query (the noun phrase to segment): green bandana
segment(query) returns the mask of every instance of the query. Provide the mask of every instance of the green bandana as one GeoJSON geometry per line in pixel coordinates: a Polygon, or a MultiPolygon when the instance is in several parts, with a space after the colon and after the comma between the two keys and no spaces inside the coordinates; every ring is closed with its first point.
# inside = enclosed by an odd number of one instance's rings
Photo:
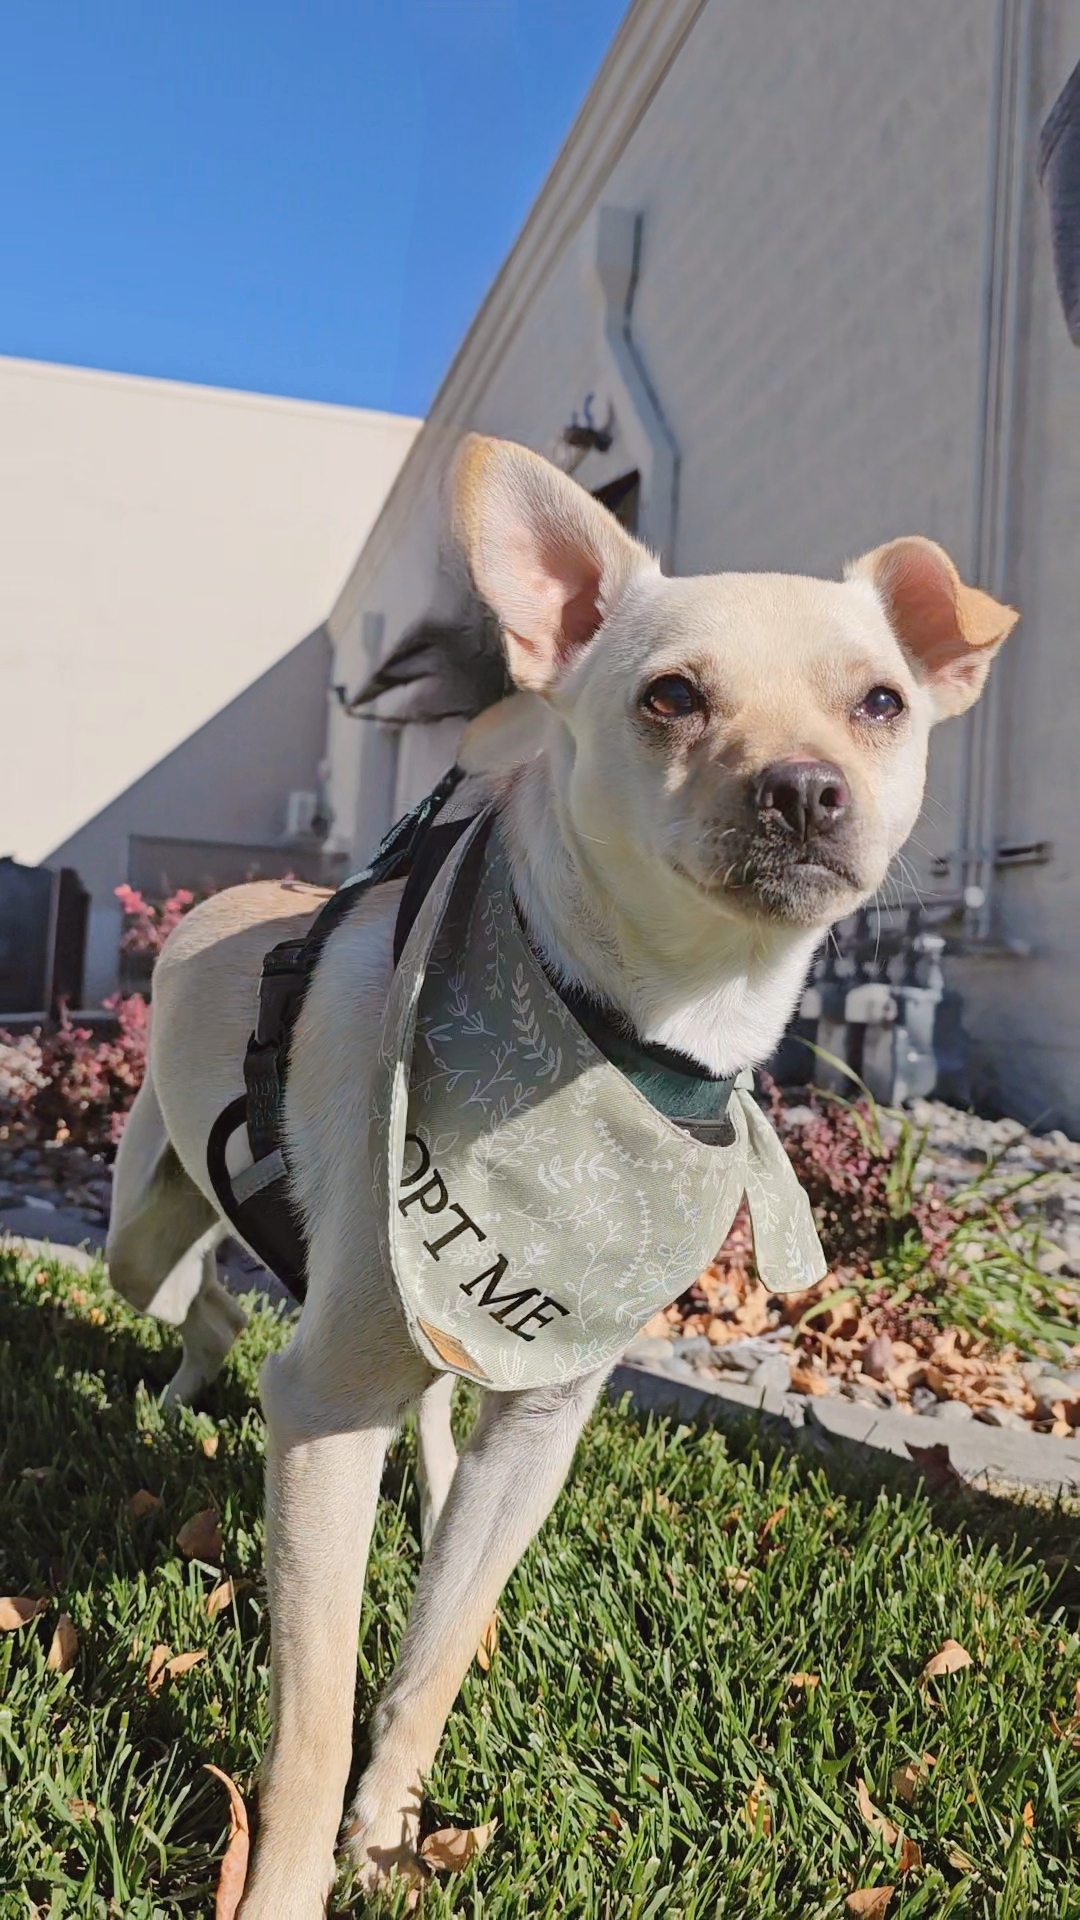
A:
{"type": "Polygon", "coordinates": [[[686,1290],[718,1251],[746,1195],[760,1277],[772,1292],[805,1289],[826,1272],[809,1205],[779,1141],[752,1098],[750,1075],[739,1076],[728,1109],[730,1145],[702,1144],[666,1117],[593,1043],[554,988],[527,941],[514,903],[509,866],[497,827],[483,814],[458,841],[421,907],[390,986],[371,1101],[370,1150],[380,1234],[415,1344],[432,1365],[504,1390],[557,1384],[615,1361],[644,1322],[686,1290]],[[480,863],[477,885],[456,884],[480,863]]]}

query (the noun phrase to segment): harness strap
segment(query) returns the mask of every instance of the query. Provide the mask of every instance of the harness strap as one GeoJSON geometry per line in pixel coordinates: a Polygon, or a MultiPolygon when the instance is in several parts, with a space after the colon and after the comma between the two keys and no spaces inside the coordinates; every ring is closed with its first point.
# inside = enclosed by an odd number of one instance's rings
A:
{"type": "Polygon", "coordinates": [[[207,1143],[208,1172],[221,1208],[246,1242],[301,1301],[306,1293],[306,1244],[303,1227],[292,1201],[283,1134],[284,1096],[292,1034],[318,961],[331,935],[367,890],[422,869],[424,878],[411,892],[407,921],[395,929],[395,962],[426,892],[445,857],[469,821],[430,825],[464,777],[464,769],[454,766],[428,796],[391,828],[367,866],[345,882],[325,903],[303,939],[280,942],[265,955],[260,979],[256,1023],[243,1060],[246,1093],[231,1103],[215,1121],[207,1143]],[[227,1142],[246,1124],[253,1165],[232,1177],[226,1165],[227,1142]]]}

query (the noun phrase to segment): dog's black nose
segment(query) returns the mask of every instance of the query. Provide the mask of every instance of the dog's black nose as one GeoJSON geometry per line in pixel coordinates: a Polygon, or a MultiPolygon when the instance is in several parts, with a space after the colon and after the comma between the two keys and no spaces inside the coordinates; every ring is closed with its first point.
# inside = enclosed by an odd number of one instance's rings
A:
{"type": "Polygon", "coordinates": [[[789,760],[775,763],[765,768],[758,778],[753,795],[758,818],[764,823],[780,821],[802,840],[832,830],[842,823],[850,807],[850,791],[839,769],[829,762],[789,760]]]}

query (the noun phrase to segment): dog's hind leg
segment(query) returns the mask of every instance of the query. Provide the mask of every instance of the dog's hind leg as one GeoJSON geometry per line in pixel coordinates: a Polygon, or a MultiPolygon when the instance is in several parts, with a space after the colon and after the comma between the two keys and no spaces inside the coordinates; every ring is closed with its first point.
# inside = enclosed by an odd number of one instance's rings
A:
{"type": "Polygon", "coordinates": [[[344,1836],[366,1892],[373,1892],[396,1869],[414,1871],[423,1778],[433,1763],[446,1719],[506,1579],[553,1505],[567,1473],[580,1434],[606,1375],[602,1370],[565,1387],[489,1395],[456,1470],[443,1514],[421,1571],[398,1663],[373,1717],[371,1759],[361,1781],[344,1836]]]}
{"type": "Polygon", "coordinates": [[[451,1487],[458,1459],[451,1426],[451,1409],[455,1375],[443,1372],[424,1393],[419,1402],[417,1418],[418,1455],[418,1474],[420,1485],[422,1548],[427,1552],[451,1487]]]}
{"type": "Polygon", "coordinates": [[[227,1231],[216,1212],[186,1174],[170,1142],[149,1074],[129,1114],[116,1160],[106,1256],[112,1285],[135,1307],[181,1327],[184,1349],[181,1365],[165,1393],[166,1405],[190,1400],[215,1376],[245,1320],[244,1312],[218,1282],[214,1250],[227,1231]]]}

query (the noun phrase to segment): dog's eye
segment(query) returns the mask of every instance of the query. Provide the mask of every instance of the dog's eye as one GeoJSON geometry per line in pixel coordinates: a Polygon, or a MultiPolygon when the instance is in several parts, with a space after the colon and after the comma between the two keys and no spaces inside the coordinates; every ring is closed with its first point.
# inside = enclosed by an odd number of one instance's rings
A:
{"type": "Polygon", "coordinates": [[[704,704],[703,698],[698,688],[682,675],[671,674],[660,676],[647,687],[642,697],[642,704],[648,712],[663,720],[681,719],[702,711],[704,704]]]}
{"type": "Polygon", "coordinates": [[[877,723],[893,720],[905,711],[902,697],[894,690],[885,686],[874,686],[854,708],[854,716],[859,719],[877,723]]]}

